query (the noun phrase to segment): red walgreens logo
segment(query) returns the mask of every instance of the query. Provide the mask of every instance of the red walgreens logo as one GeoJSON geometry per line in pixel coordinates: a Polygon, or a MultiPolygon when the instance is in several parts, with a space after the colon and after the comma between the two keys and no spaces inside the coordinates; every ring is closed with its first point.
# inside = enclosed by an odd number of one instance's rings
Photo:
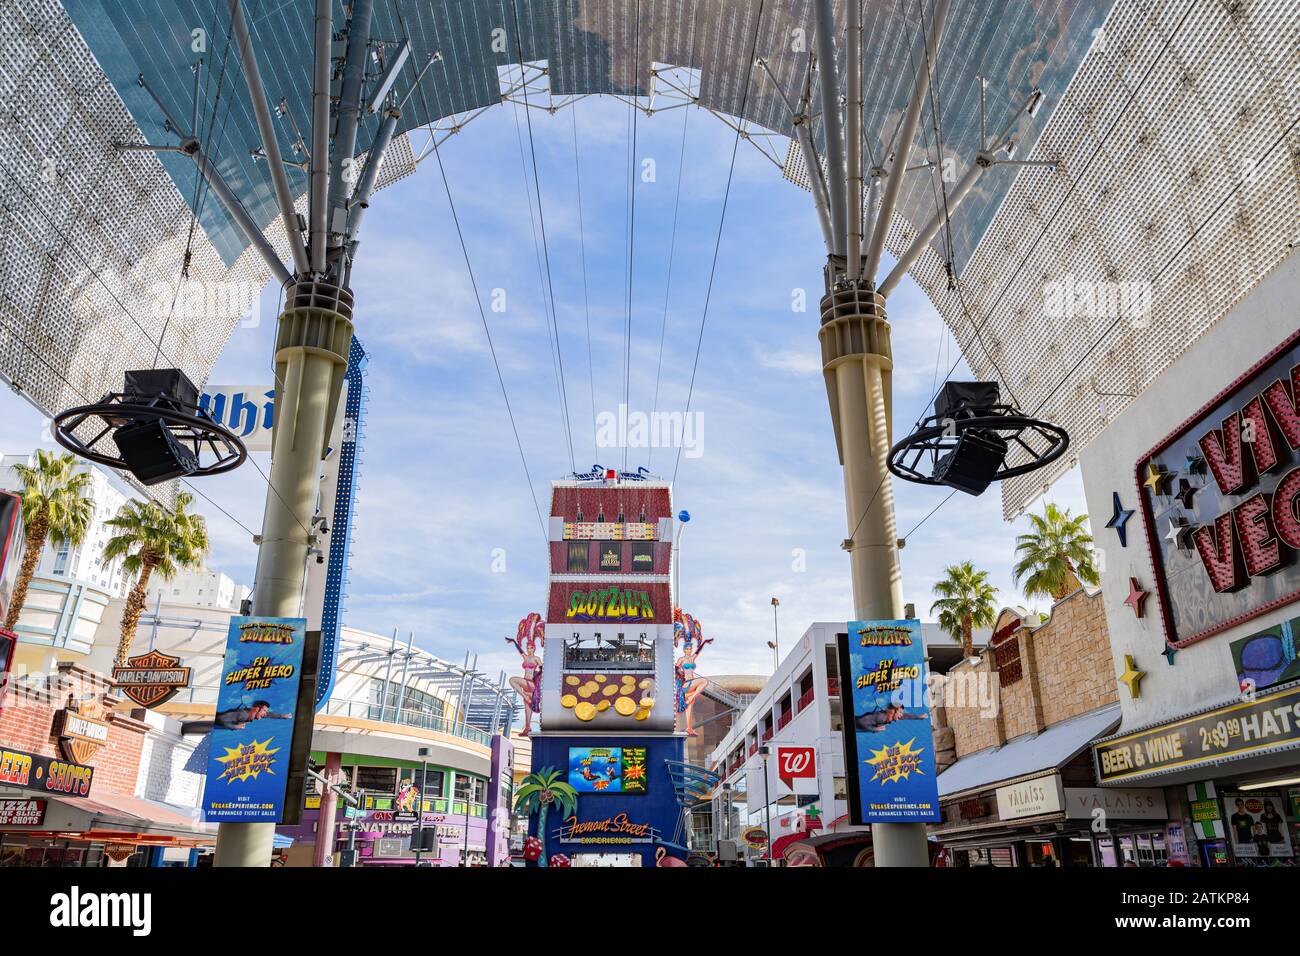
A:
{"type": "Polygon", "coordinates": [[[793,791],[793,779],[816,779],[815,751],[813,747],[777,747],[778,778],[793,791]]]}

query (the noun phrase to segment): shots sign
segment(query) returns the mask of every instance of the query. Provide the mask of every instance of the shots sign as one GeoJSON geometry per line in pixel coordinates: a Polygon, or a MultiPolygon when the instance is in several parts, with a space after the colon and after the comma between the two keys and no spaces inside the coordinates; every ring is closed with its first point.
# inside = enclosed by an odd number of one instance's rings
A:
{"type": "Polygon", "coordinates": [[[291,765],[291,748],[306,636],[306,620],[301,618],[235,616],[231,618],[215,719],[210,741],[204,811],[207,821],[238,822],[280,822],[291,765]]]}
{"type": "Polygon", "coordinates": [[[940,815],[931,724],[926,689],[924,650],[919,619],[850,622],[847,634],[839,637],[839,661],[846,762],[850,819],[855,826],[875,822],[938,822],[940,815]]]}

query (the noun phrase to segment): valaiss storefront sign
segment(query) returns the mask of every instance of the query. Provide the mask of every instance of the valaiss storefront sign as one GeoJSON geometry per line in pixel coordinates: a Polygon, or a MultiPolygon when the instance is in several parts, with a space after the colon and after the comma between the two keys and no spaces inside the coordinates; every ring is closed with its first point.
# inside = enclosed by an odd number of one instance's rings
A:
{"type": "Polygon", "coordinates": [[[1231,704],[1183,719],[1101,741],[1093,747],[1098,782],[1104,784],[1292,747],[1300,741],[1300,682],[1261,695],[1254,700],[1231,704]]]}
{"type": "Polygon", "coordinates": [[[1137,479],[1152,556],[1166,639],[1171,644],[1182,647],[1300,598],[1300,444],[1300,336],[1298,332],[1137,462],[1137,479]]]}

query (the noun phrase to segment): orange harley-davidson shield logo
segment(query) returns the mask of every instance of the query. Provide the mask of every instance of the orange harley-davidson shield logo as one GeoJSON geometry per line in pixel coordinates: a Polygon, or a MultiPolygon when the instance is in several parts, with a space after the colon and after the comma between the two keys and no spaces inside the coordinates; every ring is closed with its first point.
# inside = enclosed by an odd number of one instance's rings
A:
{"type": "Polygon", "coordinates": [[[172,698],[178,690],[189,686],[191,669],[180,665],[180,658],[164,654],[156,650],[151,650],[143,654],[128,658],[125,666],[114,667],[112,675],[117,689],[134,702],[148,708],[159,706],[172,698]]]}
{"type": "Polygon", "coordinates": [[[61,751],[66,759],[76,764],[87,764],[108,740],[109,724],[103,720],[104,706],[102,700],[85,700],[74,703],[70,696],[66,709],[56,712],[54,734],[58,737],[61,751]]]}

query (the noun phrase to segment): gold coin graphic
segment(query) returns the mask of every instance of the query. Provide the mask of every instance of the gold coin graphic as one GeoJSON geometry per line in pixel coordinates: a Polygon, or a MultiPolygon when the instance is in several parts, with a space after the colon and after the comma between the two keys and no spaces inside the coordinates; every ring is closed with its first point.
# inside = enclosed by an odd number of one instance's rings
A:
{"type": "Polygon", "coordinates": [[[566,685],[571,686],[578,686],[580,683],[578,676],[570,675],[565,678],[566,685]]]}
{"type": "Polygon", "coordinates": [[[626,716],[630,716],[636,711],[637,707],[634,701],[629,697],[619,697],[614,704],[614,708],[619,715],[626,716]]]}
{"type": "Polygon", "coordinates": [[[575,714],[580,720],[589,721],[593,719],[597,711],[594,705],[585,701],[578,704],[575,709],[575,714]]]}
{"type": "Polygon", "coordinates": [[[573,708],[577,703],[577,698],[571,694],[565,694],[560,700],[561,705],[566,708],[573,708]]]}
{"type": "Polygon", "coordinates": [[[603,699],[597,703],[596,708],[598,712],[603,712],[609,709],[611,705],[609,700],[603,699]]]}

